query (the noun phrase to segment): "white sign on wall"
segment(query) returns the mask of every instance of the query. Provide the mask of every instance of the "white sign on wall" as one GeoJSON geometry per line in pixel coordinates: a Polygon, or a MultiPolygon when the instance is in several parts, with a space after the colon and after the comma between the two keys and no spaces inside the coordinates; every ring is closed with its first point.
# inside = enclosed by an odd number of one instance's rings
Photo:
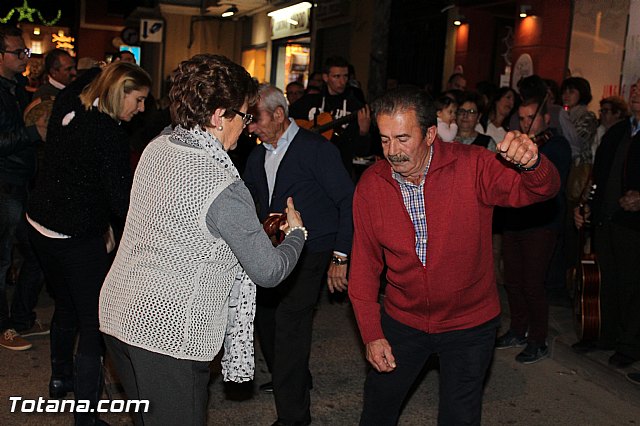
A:
{"type": "Polygon", "coordinates": [[[627,37],[625,45],[625,54],[623,66],[623,73],[621,90],[620,95],[627,100],[629,99],[631,85],[635,84],[640,78],[640,0],[632,0],[630,3],[627,37]]]}
{"type": "Polygon", "coordinates": [[[163,33],[164,25],[163,21],[159,20],[146,19],[142,19],[140,23],[140,42],[148,42],[161,43],[163,40],[163,33]]]}

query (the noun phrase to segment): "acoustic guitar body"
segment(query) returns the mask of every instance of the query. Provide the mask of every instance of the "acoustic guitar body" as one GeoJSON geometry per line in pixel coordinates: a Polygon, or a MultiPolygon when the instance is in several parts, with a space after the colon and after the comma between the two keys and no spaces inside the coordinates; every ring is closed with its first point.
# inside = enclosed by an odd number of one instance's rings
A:
{"type": "Polygon", "coordinates": [[[357,114],[349,114],[343,117],[334,120],[330,113],[326,112],[321,112],[315,118],[315,122],[313,121],[301,119],[296,119],[296,123],[301,127],[311,131],[322,135],[326,140],[331,140],[334,133],[338,130],[341,125],[357,120],[357,114]]]}
{"type": "Polygon", "coordinates": [[[573,274],[574,292],[574,318],[577,336],[580,341],[592,341],[597,340],[600,336],[600,271],[594,256],[594,259],[582,259],[579,266],[575,269],[573,274]]]}
{"type": "Polygon", "coordinates": [[[330,126],[322,132],[317,131],[318,128],[330,124],[334,121],[330,113],[326,112],[322,112],[316,117],[316,121],[315,125],[314,122],[309,120],[300,119],[296,119],[296,123],[301,127],[321,134],[323,136],[328,140],[330,140],[332,136],[333,132],[333,128],[330,126]]]}

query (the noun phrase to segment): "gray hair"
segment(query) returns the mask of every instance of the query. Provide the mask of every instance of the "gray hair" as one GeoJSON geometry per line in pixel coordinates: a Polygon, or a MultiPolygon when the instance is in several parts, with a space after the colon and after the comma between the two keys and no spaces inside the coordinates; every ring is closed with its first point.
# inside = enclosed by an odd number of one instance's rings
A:
{"type": "Polygon", "coordinates": [[[289,117],[288,107],[288,103],[282,91],[278,88],[274,86],[264,83],[259,86],[258,91],[261,105],[264,109],[270,113],[273,113],[279,106],[284,110],[285,118],[289,117]]]}

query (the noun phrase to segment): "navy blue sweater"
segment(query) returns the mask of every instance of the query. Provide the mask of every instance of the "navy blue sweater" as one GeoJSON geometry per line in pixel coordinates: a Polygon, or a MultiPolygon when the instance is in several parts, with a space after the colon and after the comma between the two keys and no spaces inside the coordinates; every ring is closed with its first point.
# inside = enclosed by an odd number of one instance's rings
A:
{"type": "Polygon", "coordinates": [[[263,221],[272,212],[282,213],[286,207],[287,196],[293,197],[296,210],[300,211],[304,225],[308,229],[309,237],[305,247],[310,252],[336,250],[346,254],[350,254],[353,230],[352,215],[352,202],[354,186],[342,164],[340,154],[335,146],[320,136],[301,128],[290,144],[278,168],[273,195],[270,201],[264,163],[266,150],[263,145],[256,146],[248,158],[243,178],[254,199],[259,219],[263,221]]]}

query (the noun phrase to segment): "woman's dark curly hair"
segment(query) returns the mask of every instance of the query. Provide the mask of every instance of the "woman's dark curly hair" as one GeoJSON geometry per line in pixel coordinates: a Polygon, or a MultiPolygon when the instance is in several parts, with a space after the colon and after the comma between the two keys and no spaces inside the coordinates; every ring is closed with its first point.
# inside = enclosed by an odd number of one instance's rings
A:
{"type": "Polygon", "coordinates": [[[173,124],[182,126],[187,129],[199,128],[203,130],[211,126],[210,122],[212,114],[219,108],[226,109],[224,118],[232,118],[235,114],[232,110],[241,108],[246,100],[250,106],[255,104],[258,98],[258,84],[243,67],[220,55],[206,54],[199,54],[186,61],[181,62],[173,76],[171,89],[169,95],[171,103],[171,113],[173,124]]]}

